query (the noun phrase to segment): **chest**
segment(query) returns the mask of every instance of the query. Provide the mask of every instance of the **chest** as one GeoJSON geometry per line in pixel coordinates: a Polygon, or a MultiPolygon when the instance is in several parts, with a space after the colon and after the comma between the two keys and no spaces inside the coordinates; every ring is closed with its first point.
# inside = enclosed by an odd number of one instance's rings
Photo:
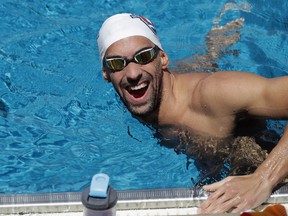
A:
{"type": "Polygon", "coordinates": [[[178,127],[184,127],[196,132],[207,135],[219,137],[226,137],[232,134],[236,127],[236,120],[235,116],[228,115],[218,116],[213,116],[203,113],[194,112],[190,110],[188,111],[184,109],[173,112],[170,112],[170,114],[165,116],[165,118],[159,124],[166,125],[172,125],[178,127]]]}

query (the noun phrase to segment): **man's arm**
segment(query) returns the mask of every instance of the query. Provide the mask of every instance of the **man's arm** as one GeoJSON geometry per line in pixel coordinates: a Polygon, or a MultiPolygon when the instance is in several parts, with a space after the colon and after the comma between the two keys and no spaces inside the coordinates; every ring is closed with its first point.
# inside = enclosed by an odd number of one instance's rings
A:
{"type": "MultiPolygon", "coordinates": [[[[230,211],[234,212],[238,212],[257,207],[269,198],[273,188],[285,178],[288,174],[288,127],[286,127],[284,134],[277,145],[262,164],[257,169],[253,174],[242,176],[231,176],[221,181],[208,186],[204,186],[204,189],[213,193],[209,196],[207,200],[202,203],[199,209],[199,213],[213,213],[230,211]]],[[[223,91],[228,88],[222,86],[220,79],[220,94],[226,97],[217,99],[218,93],[216,93],[216,99],[222,102],[227,105],[226,112],[233,108],[236,112],[244,111],[251,115],[271,119],[288,119],[288,77],[269,79],[247,74],[241,75],[235,75],[237,82],[233,76],[233,72],[226,81],[234,82],[234,86],[227,84],[231,88],[227,94],[223,91]]],[[[220,75],[217,79],[222,76],[226,79],[224,75],[220,75]]]]}

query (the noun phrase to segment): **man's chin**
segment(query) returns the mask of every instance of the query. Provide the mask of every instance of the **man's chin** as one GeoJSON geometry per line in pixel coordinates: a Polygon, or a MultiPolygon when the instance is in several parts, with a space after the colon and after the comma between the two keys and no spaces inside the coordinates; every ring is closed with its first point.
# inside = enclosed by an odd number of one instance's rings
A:
{"type": "Polygon", "coordinates": [[[152,114],[154,110],[151,106],[147,106],[147,105],[145,106],[129,106],[128,109],[134,116],[137,116],[142,118],[147,116],[151,114],[151,112],[152,114]]]}
{"type": "Polygon", "coordinates": [[[150,114],[152,112],[148,110],[146,111],[147,110],[142,111],[133,109],[134,110],[129,109],[129,110],[131,113],[132,114],[135,116],[142,117],[144,117],[150,114]]]}
{"type": "Polygon", "coordinates": [[[132,115],[145,119],[152,115],[153,113],[157,112],[158,108],[160,104],[160,101],[155,101],[154,99],[150,99],[150,100],[143,101],[142,103],[134,103],[130,102],[127,100],[123,100],[123,101],[125,105],[132,115]]]}

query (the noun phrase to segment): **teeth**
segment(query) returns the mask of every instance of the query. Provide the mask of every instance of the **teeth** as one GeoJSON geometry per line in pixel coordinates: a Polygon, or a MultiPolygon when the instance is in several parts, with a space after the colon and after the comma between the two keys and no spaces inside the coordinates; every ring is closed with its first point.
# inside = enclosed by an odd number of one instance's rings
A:
{"type": "Polygon", "coordinates": [[[131,87],[131,90],[136,91],[134,90],[138,90],[144,88],[149,84],[146,83],[142,83],[142,84],[135,86],[131,87]]]}

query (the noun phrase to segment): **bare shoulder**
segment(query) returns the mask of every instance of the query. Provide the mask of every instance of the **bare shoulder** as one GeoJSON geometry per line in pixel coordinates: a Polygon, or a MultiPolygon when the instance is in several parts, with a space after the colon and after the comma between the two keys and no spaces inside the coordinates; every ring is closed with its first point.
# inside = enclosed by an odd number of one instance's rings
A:
{"type": "Polygon", "coordinates": [[[218,91],[224,90],[225,91],[230,90],[241,91],[241,89],[250,89],[250,90],[261,87],[262,86],[264,87],[267,83],[268,79],[252,73],[247,72],[227,71],[223,71],[225,72],[220,72],[212,73],[204,79],[200,81],[201,90],[214,91],[216,87],[218,91]]]}
{"type": "Polygon", "coordinates": [[[223,72],[219,72],[211,73],[210,76],[204,81],[207,82],[216,82],[214,81],[221,82],[231,81],[235,82],[237,81],[241,82],[244,81],[246,82],[250,80],[257,81],[263,81],[267,79],[265,78],[260,76],[249,72],[235,71],[221,71],[223,72]]]}
{"type": "Polygon", "coordinates": [[[207,107],[210,107],[211,112],[227,112],[231,113],[237,110],[241,109],[245,109],[252,101],[257,99],[267,84],[268,79],[251,73],[246,72],[228,71],[223,72],[219,72],[213,73],[203,79],[199,80],[199,82],[195,91],[196,99],[201,103],[207,105],[207,107]]]}
{"type": "Polygon", "coordinates": [[[183,82],[187,81],[188,82],[194,81],[192,82],[199,82],[207,84],[207,83],[212,84],[217,84],[224,83],[229,85],[230,84],[232,85],[235,81],[239,81],[239,82],[252,80],[253,81],[262,81],[266,80],[266,78],[256,75],[252,73],[239,71],[223,71],[221,72],[210,73],[200,72],[199,73],[195,72],[182,74],[177,74],[179,81],[183,82]],[[226,81],[233,81],[233,83],[230,83],[226,81]]]}
{"type": "Polygon", "coordinates": [[[217,89],[219,93],[219,91],[233,88],[240,87],[252,87],[257,84],[262,85],[268,80],[265,78],[248,72],[228,71],[222,71],[224,72],[208,73],[197,73],[176,74],[178,83],[181,87],[185,86],[189,86],[191,90],[200,91],[204,91],[210,94],[210,91],[214,92],[217,89]]]}
{"type": "Polygon", "coordinates": [[[226,72],[206,73],[194,73],[177,75],[176,79],[177,81],[178,98],[182,98],[182,102],[186,100],[189,107],[195,111],[201,112],[211,116],[231,116],[241,112],[248,112],[252,115],[265,116],[269,115],[278,117],[281,116],[287,116],[287,111],[284,110],[272,112],[271,107],[288,107],[288,99],[286,96],[286,92],[288,92],[288,76],[284,76],[275,78],[266,78],[249,72],[225,71],[226,72]]]}

